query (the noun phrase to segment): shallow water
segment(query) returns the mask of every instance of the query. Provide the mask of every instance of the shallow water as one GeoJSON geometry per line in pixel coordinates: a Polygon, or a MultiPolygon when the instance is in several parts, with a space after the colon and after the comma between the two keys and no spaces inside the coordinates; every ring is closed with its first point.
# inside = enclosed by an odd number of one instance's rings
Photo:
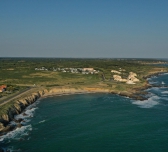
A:
{"type": "Polygon", "coordinates": [[[5,147],[14,151],[33,152],[53,151],[62,152],[84,152],[89,151],[96,152],[101,151],[105,152],[118,151],[167,151],[168,147],[168,88],[163,86],[162,81],[164,85],[168,85],[168,75],[166,74],[149,79],[150,83],[156,82],[160,87],[156,87],[148,89],[149,95],[148,93],[149,99],[144,101],[137,101],[116,95],[106,94],[84,94],[60,96],[55,96],[42,99],[29,107],[26,111],[27,116],[20,115],[16,118],[25,118],[24,126],[0,138],[0,146],[5,148],[5,147]]]}

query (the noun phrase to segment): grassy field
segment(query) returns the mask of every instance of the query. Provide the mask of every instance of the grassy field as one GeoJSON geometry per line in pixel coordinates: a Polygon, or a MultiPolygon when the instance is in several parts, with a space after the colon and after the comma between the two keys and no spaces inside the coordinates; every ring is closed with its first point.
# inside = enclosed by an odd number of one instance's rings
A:
{"type": "MultiPolygon", "coordinates": [[[[4,84],[8,86],[6,92],[0,93],[0,103],[3,103],[6,99],[6,101],[10,99],[10,102],[7,103],[0,106],[0,113],[1,115],[5,113],[15,104],[16,100],[12,98],[21,93],[28,88],[31,88],[30,92],[26,92],[26,95],[41,89],[45,89],[45,88],[49,89],[53,87],[71,87],[75,88],[90,87],[101,88],[111,90],[111,92],[117,93],[122,92],[122,93],[126,92],[127,94],[136,92],[136,89],[146,86],[146,79],[143,77],[159,72],[168,71],[168,69],[161,66],[157,67],[152,63],[157,63],[157,60],[150,60],[118,59],[61,59],[55,58],[57,59],[52,58],[46,59],[48,58],[0,58],[0,85],[4,84]],[[113,75],[110,70],[119,70],[119,68],[126,69],[121,73],[122,78],[127,78],[129,72],[134,72],[138,74],[137,78],[141,80],[134,85],[130,85],[123,82],[117,82],[113,80],[113,75]],[[57,72],[53,71],[53,67],[56,68],[93,68],[100,71],[98,74],[89,74],[73,73],[69,73],[57,72]],[[48,71],[36,71],[35,68],[40,68],[44,67],[48,69],[48,71]],[[105,80],[101,79],[104,74],[105,80]],[[142,64],[147,63],[149,64],[142,64]]],[[[25,95],[21,94],[24,98],[25,95]]]]}
{"type": "MultiPolygon", "coordinates": [[[[156,60],[151,60],[117,59],[72,59],[50,58],[0,58],[0,84],[4,84],[8,85],[8,88],[12,87],[16,90],[21,90],[35,85],[39,87],[42,86],[46,87],[59,86],[74,86],[72,87],[79,86],[92,86],[101,85],[108,88],[117,90],[122,91],[130,89],[135,86],[130,85],[120,82],[116,82],[112,80],[113,75],[110,70],[119,70],[119,68],[125,69],[121,75],[125,79],[131,71],[137,73],[139,80],[140,78],[140,83],[137,83],[136,86],[137,87],[143,86],[146,80],[143,77],[155,71],[161,72],[162,67],[158,68],[152,65],[146,64],[141,64],[144,62],[152,63],[156,60]],[[69,73],[57,72],[53,71],[53,68],[89,68],[89,67],[101,71],[97,74],[89,74],[87,75],[79,73],[69,73]],[[40,68],[44,67],[48,69],[48,71],[36,71],[35,68],[40,68]],[[106,79],[102,82],[102,75],[103,73],[106,79]]],[[[1,93],[1,96],[9,94],[1,93]]]]}

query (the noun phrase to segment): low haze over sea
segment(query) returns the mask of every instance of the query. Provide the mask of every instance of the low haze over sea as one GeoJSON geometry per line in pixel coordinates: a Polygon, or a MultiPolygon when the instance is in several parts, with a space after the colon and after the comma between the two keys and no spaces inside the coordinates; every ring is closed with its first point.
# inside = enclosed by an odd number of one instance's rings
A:
{"type": "Polygon", "coordinates": [[[85,152],[90,151],[94,152],[101,151],[105,152],[114,151],[167,151],[168,147],[168,104],[168,74],[168,73],[153,77],[147,80],[155,86],[147,90],[148,92],[148,100],[142,101],[136,101],[128,98],[110,94],[81,94],[61,96],[53,96],[41,99],[29,107],[27,109],[24,116],[22,114],[15,117],[18,117],[24,118],[23,126],[20,128],[5,135],[0,137],[0,146],[14,151],[19,151],[28,152],[37,151],[41,152],[46,151],[68,152],[81,151],[85,152]]]}

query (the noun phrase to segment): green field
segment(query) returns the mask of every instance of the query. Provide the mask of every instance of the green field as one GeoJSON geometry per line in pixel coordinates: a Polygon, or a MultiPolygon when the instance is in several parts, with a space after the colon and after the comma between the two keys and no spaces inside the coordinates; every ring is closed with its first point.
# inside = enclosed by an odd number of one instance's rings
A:
{"type": "MultiPolygon", "coordinates": [[[[25,89],[27,87],[33,87],[34,85],[39,87],[68,86],[76,87],[77,86],[95,86],[99,85],[109,88],[113,90],[126,91],[134,86],[119,82],[115,82],[113,79],[113,75],[110,70],[119,70],[119,68],[125,69],[121,75],[125,79],[131,71],[137,73],[140,82],[136,84],[136,88],[142,86],[147,81],[143,77],[148,75],[154,71],[162,71],[162,67],[158,68],[157,69],[154,65],[144,64],[141,63],[151,63],[158,62],[158,60],[127,59],[77,59],[55,58],[0,58],[0,84],[5,84],[8,86],[7,90],[11,89],[13,93],[19,90],[25,89]],[[99,74],[87,74],[87,75],[79,73],[65,73],[56,71],[53,71],[53,68],[94,68],[95,70],[99,70],[99,74]],[[48,69],[48,71],[38,71],[34,68],[40,68],[44,67],[48,69]],[[102,79],[102,73],[105,77],[105,80],[102,79]]],[[[1,97],[9,94],[11,93],[1,93],[1,97]]]]}
{"type": "Polygon", "coordinates": [[[137,93],[136,90],[142,88],[147,85],[145,76],[151,75],[155,73],[168,71],[167,69],[161,66],[157,66],[152,63],[157,63],[159,60],[125,59],[71,59],[49,58],[0,58],[0,85],[4,84],[7,85],[7,90],[0,94],[0,104],[7,103],[0,106],[0,115],[7,113],[9,109],[13,107],[16,101],[15,97],[19,94],[21,94],[21,98],[26,95],[22,93],[27,89],[31,90],[25,94],[28,95],[42,89],[49,89],[55,87],[71,87],[75,88],[90,87],[101,88],[110,90],[114,93],[118,93],[122,92],[122,95],[128,95],[132,94],[137,93]],[[111,70],[118,70],[121,68],[126,70],[121,73],[122,78],[127,78],[129,72],[133,72],[137,73],[137,77],[140,81],[133,85],[126,84],[125,82],[117,82],[113,80],[113,73],[111,73],[111,70]],[[99,70],[99,74],[87,74],[63,72],[57,71],[53,71],[53,68],[94,68],[95,70],[99,70]],[[48,69],[48,71],[38,71],[34,68],[40,68],[44,67],[48,69]],[[101,76],[104,75],[105,79],[101,76]]]}

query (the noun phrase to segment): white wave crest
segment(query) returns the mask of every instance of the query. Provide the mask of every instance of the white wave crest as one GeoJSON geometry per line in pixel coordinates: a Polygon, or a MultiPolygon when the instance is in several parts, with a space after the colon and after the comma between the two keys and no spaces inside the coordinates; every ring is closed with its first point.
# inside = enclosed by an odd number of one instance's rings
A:
{"type": "Polygon", "coordinates": [[[168,101],[168,98],[166,97],[162,97],[162,99],[168,101]]]}
{"type": "Polygon", "coordinates": [[[17,128],[17,129],[10,132],[5,135],[1,136],[0,135],[0,140],[1,142],[5,140],[12,139],[18,139],[22,136],[24,136],[28,135],[28,132],[32,130],[32,126],[30,125],[26,125],[28,126],[22,126],[21,128],[17,128]]]}
{"type": "Polygon", "coordinates": [[[157,96],[153,96],[151,97],[147,100],[141,101],[135,101],[131,103],[137,105],[141,108],[151,108],[159,104],[158,99],[159,99],[161,98],[157,96]]]}
{"type": "Polygon", "coordinates": [[[47,120],[43,120],[38,123],[43,123],[47,120]]]}
{"type": "Polygon", "coordinates": [[[163,91],[162,94],[168,94],[168,91],[163,91]]]}
{"type": "Polygon", "coordinates": [[[34,108],[26,110],[25,114],[27,114],[29,118],[30,117],[33,117],[34,111],[38,108],[34,108]]]}
{"type": "Polygon", "coordinates": [[[151,81],[148,83],[152,84],[156,84],[160,82],[156,81],[151,81]]]}
{"type": "Polygon", "coordinates": [[[167,75],[168,73],[164,73],[161,75],[167,75]]]}
{"type": "Polygon", "coordinates": [[[156,76],[152,76],[148,79],[159,78],[156,76]]]}
{"type": "MultiPolygon", "coordinates": [[[[28,109],[23,113],[15,116],[15,119],[20,119],[20,118],[24,119],[27,118],[35,116],[34,115],[34,111],[38,108],[30,108],[32,109],[28,109]]],[[[27,120],[27,122],[28,122],[28,121],[27,120]]]]}
{"type": "Polygon", "coordinates": [[[163,81],[160,83],[164,85],[166,83],[163,81]]]}

